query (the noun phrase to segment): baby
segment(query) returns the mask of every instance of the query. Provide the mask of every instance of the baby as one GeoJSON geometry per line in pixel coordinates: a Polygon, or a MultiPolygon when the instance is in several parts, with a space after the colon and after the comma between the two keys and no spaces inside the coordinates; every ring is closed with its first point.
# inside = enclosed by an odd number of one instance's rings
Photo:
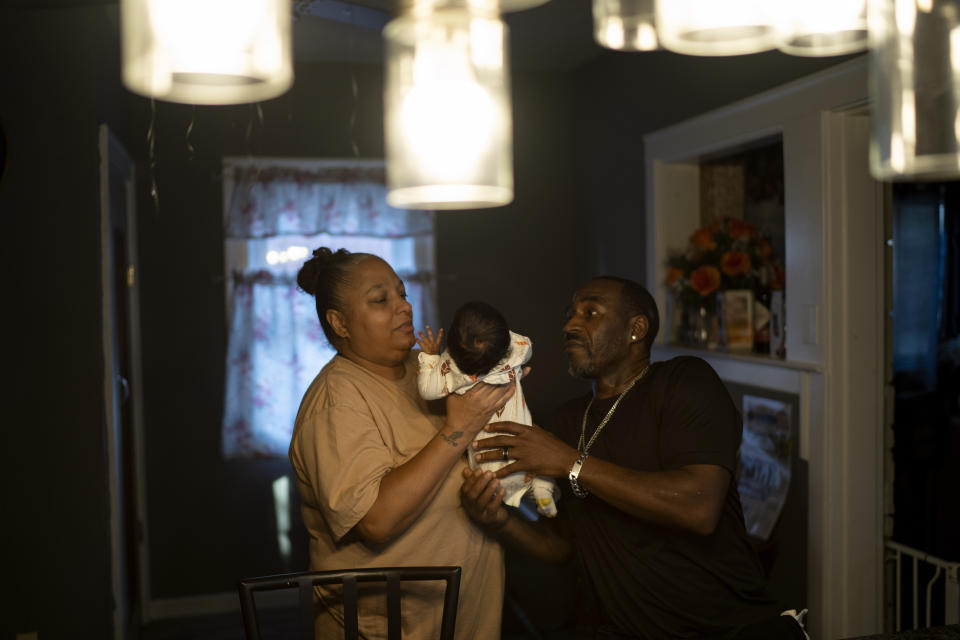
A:
{"type": "MultiPolygon", "coordinates": [[[[427,400],[442,398],[451,393],[463,394],[479,382],[494,384],[516,384],[516,391],[506,405],[491,418],[490,422],[509,421],[527,425],[532,425],[532,416],[526,405],[521,388],[522,366],[530,360],[533,348],[529,339],[510,331],[503,316],[491,306],[482,302],[469,302],[457,310],[448,333],[448,348],[440,354],[440,346],[443,333],[442,328],[435,337],[428,326],[426,336],[421,332],[417,342],[422,350],[419,356],[418,383],[420,394],[427,400]]],[[[528,481],[524,472],[517,472],[502,478],[499,483],[505,490],[504,504],[517,508],[525,494],[532,493],[540,514],[551,518],[557,514],[555,499],[557,490],[553,480],[534,476],[528,481]]],[[[467,447],[470,467],[494,472],[508,464],[508,460],[477,463],[472,447],[467,447]]],[[[477,436],[477,440],[497,435],[482,430],[477,436]]]]}

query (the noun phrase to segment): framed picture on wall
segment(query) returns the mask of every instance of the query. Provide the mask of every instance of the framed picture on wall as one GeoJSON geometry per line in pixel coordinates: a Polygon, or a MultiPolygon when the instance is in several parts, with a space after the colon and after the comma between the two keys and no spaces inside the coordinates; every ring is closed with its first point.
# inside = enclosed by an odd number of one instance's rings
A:
{"type": "Polygon", "coordinates": [[[742,399],[743,433],[740,453],[742,470],[738,486],[748,533],[761,540],[768,540],[783,508],[790,485],[793,447],[792,405],[788,402],[744,393],[742,399]]]}

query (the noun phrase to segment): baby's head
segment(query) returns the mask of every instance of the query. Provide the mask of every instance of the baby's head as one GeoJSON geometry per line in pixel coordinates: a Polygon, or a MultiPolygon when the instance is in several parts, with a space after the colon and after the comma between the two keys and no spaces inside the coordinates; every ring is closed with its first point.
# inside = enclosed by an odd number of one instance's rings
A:
{"type": "Polygon", "coordinates": [[[451,326],[447,334],[448,350],[458,368],[467,375],[479,375],[487,372],[506,356],[510,347],[510,337],[507,323],[503,316],[493,307],[483,302],[475,301],[461,306],[456,312],[451,326]]]}

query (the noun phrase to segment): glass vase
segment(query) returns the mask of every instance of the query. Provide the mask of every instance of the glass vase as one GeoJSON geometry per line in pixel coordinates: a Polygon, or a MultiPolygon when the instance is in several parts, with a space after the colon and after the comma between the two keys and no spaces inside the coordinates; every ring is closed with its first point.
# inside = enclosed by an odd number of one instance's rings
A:
{"type": "Polygon", "coordinates": [[[690,341],[692,346],[700,348],[706,348],[710,345],[711,330],[713,322],[712,314],[705,305],[700,305],[692,310],[690,341]]]}

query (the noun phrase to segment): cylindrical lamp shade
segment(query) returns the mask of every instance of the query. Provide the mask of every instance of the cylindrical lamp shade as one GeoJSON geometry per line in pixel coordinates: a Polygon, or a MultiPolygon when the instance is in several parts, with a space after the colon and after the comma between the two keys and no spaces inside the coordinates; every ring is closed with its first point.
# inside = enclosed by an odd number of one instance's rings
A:
{"type": "Polygon", "coordinates": [[[656,23],[661,45],[665,49],[684,54],[711,56],[750,54],[772,49],[775,45],[775,23],[771,10],[776,4],[766,0],[656,0],[656,23]]]}
{"type": "Polygon", "coordinates": [[[830,56],[848,54],[866,49],[868,42],[866,0],[806,0],[802,2],[780,2],[777,11],[781,13],[777,18],[777,47],[785,53],[801,56],[830,56]]]}
{"type": "Polygon", "coordinates": [[[121,0],[122,23],[123,77],[125,87],[139,94],[164,100],[192,104],[232,104],[259,101],[275,97],[287,90],[293,82],[291,39],[291,8],[289,0],[121,0]]]}
{"type": "Polygon", "coordinates": [[[871,57],[869,66],[872,126],[870,158],[872,176],[882,180],[931,180],[954,179],[960,175],[960,30],[960,3],[953,0],[869,0],[869,21],[871,57]]]}
{"type": "Polygon", "coordinates": [[[512,121],[506,55],[506,25],[494,14],[479,15],[463,8],[433,10],[423,15],[403,15],[392,20],[384,29],[386,65],[385,94],[385,138],[389,205],[407,209],[471,209],[505,205],[513,200],[512,121]]]}
{"type": "Polygon", "coordinates": [[[593,0],[594,35],[597,43],[610,49],[626,51],[655,51],[659,46],[655,23],[654,0],[593,0]]]}

